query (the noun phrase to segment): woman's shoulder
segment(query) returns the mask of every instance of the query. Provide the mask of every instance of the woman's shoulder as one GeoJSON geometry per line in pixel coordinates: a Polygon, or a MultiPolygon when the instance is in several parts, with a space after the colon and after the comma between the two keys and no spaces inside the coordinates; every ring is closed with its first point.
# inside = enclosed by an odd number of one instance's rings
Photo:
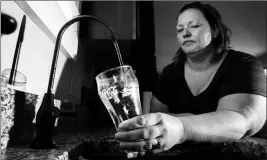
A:
{"type": "Polygon", "coordinates": [[[165,74],[170,74],[174,72],[176,67],[176,65],[175,61],[174,61],[170,63],[165,66],[160,73],[160,74],[164,73],[165,74]]]}
{"type": "Polygon", "coordinates": [[[229,49],[220,69],[219,72],[223,74],[233,74],[238,73],[240,74],[244,72],[244,70],[249,71],[253,71],[258,70],[256,71],[262,70],[264,73],[263,69],[263,65],[258,61],[256,57],[251,54],[244,52],[231,49],[230,50],[229,49]]]}
{"type": "Polygon", "coordinates": [[[254,55],[245,52],[239,51],[235,51],[237,50],[230,49],[227,54],[225,60],[223,67],[224,69],[222,70],[227,71],[233,72],[236,69],[242,69],[240,70],[244,71],[244,68],[249,68],[253,70],[255,69],[258,70],[263,70],[263,66],[262,65],[254,55]]]}
{"type": "Polygon", "coordinates": [[[183,65],[185,61],[186,58],[184,54],[179,54],[179,56],[178,54],[174,60],[173,58],[173,61],[168,64],[163,68],[162,72],[172,73],[174,71],[181,71],[179,70],[183,69],[183,65]]]}
{"type": "Polygon", "coordinates": [[[231,49],[230,49],[227,54],[228,58],[228,61],[231,63],[235,63],[233,64],[239,63],[243,63],[248,62],[257,61],[255,56],[251,54],[244,52],[231,49]]]}

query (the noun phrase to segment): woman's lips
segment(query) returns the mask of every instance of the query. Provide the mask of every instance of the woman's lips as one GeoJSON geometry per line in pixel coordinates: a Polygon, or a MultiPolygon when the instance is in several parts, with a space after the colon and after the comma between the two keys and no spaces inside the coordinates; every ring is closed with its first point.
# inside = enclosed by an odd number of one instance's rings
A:
{"type": "Polygon", "coordinates": [[[183,45],[189,45],[195,42],[191,40],[187,40],[189,41],[185,41],[184,40],[183,45]]]}

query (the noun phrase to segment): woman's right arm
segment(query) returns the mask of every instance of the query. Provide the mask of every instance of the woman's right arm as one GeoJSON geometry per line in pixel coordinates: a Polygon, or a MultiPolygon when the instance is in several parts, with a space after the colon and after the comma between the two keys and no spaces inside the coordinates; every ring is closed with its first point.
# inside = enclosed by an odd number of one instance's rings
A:
{"type": "Polygon", "coordinates": [[[169,107],[161,102],[154,96],[152,96],[150,109],[150,113],[160,112],[162,113],[166,113],[175,117],[181,117],[193,115],[195,114],[189,113],[178,113],[180,114],[169,113],[169,107]]]}

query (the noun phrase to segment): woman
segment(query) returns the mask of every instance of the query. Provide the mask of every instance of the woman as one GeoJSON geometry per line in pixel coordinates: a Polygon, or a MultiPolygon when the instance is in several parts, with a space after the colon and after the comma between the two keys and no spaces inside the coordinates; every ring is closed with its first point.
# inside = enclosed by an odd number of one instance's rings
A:
{"type": "Polygon", "coordinates": [[[119,125],[119,129],[115,136],[117,140],[121,141],[120,147],[125,150],[142,153],[149,149],[154,153],[168,150],[176,144],[180,144],[186,141],[205,142],[227,142],[253,135],[259,131],[265,122],[266,118],[266,81],[264,71],[260,64],[251,55],[229,49],[230,30],[221,22],[221,17],[217,10],[209,5],[198,2],[194,2],[184,6],[180,11],[177,21],[177,38],[181,47],[173,62],[164,68],[157,86],[157,91],[153,93],[150,112],[156,112],[142,115],[123,122],[119,125]]]}

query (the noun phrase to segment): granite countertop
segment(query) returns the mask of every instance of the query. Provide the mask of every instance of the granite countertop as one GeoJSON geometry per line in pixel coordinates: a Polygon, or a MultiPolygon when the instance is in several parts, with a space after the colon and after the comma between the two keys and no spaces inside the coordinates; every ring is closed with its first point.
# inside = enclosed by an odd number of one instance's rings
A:
{"type": "Polygon", "coordinates": [[[41,150],[33,149],[29,148],[29,145],[21,145],[9,147],[6,148],[1,150],[1,160],[36,160],[34,159],[43,160],[59,160],[78,159],[81,154],[82,154],[84,146],[84,142],[87,141],[94,140],[98,141],[100,139],[111,139],[108,137],[112,137],[115,133],[115,128],[113,127],[103,127],[103,129],[96,130],[91,132],[81,133],[61,133],[57,135],[55,135],[53,139],[56,144],[58,147],[54,149],[47,149],[41,150]]]}
{"type": "MultiPolygon", "coordinates": [[[[73,160],[81,158],[81,156],[91,159],[107,159],[107,157],[117,156],[121,158],[115,158],[118,159],[126,159],[126,153],[119,149],[119,145],[118,141],[114,140],[115,129],[113,126],[103,127],[102,128],[91,132],[81,133],[67,133],[56,135],[54,138],[54,140],[59,147],[55,149],[41,150],[37,150],[31,149],[27,146],[23,146],[9,147],[1,151],[1,160],[31,160],[35,159],[42,160],[69,160],[67,159],[73,160]]],[[[230,143],[210,144],[211,143],[204,144],[186,143],[179,145],[174,146],[173,148],[165,152],[160,153],[155,155],[146,155],[141,159],[159,159],[163,157],[161,156],[172,158],[177,158],[177,155],[181,159],[185,158],[188,159],[205,155],[206,157],[207,153],[210,156],[214,155],[222,159],[226,159],[230,157],[234,157],[238,159],[267,159],[267,140],[259,138],[245,138],[230,143]]]]}

